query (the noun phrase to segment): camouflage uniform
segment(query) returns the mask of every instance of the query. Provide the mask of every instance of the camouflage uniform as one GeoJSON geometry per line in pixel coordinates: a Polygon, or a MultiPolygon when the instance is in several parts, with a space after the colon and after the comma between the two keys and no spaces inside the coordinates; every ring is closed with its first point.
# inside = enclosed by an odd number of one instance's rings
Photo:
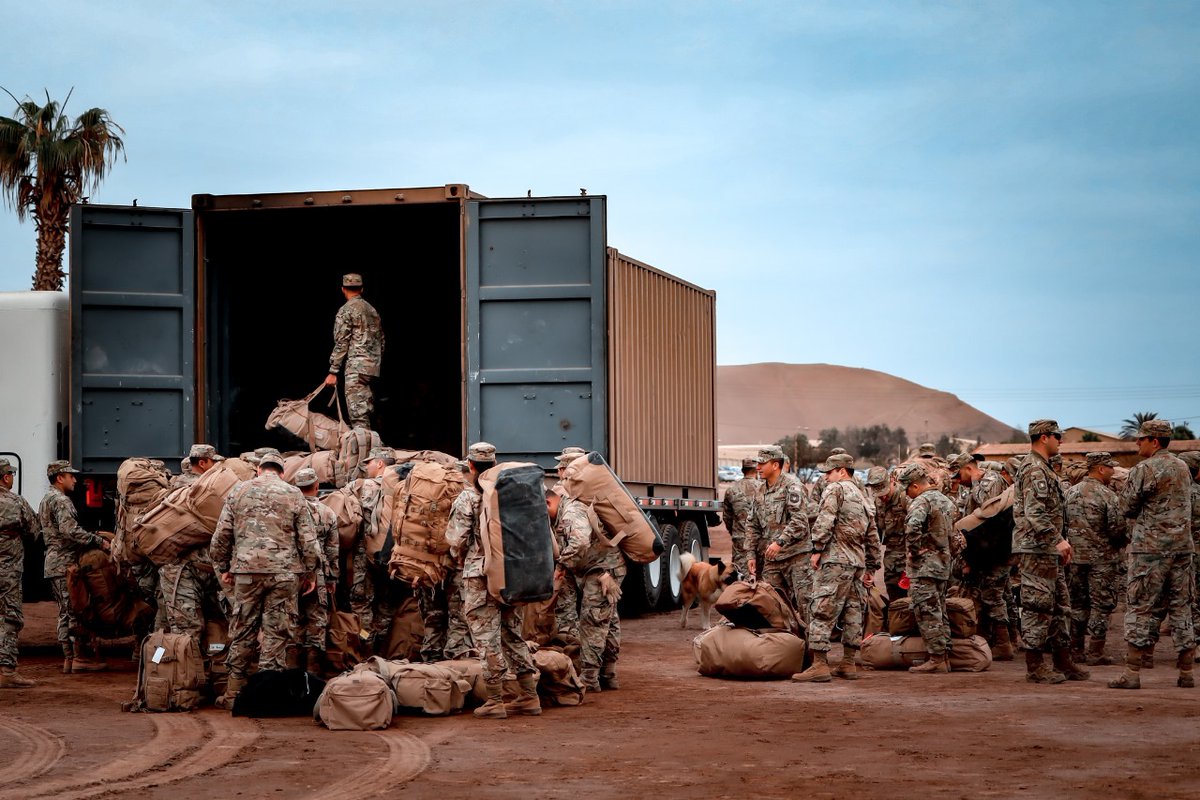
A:
{"type": "Polygon", "coordinates": [[[206,551],[198,550],[185,555],[178,562],[158,567],[158,577],[167,629],[172,632],[189,634],[200,644],[205,628],[205,619],[215,619],[225,615],[219,604],[222,592],[211,561],[206,551]]]}
{"type": "Polygon", "coordinates": [[[1191,611],[1193,581],[1192,558],[1194,551],[1191,528],[1191,480],[1187,466],[1178,458],[1164,449],[1131,468],[1120,498],[1124,515],[1132,521],[1129,551],[1129,577],[1125,623],[1125,639],[1132,647],[1143,648],[1153,645],[1154,607],[1163,597],[1168,607],[1174,644],[1177,651],[1191,650],[1196,641],[1191,611]]]}
{"type": "Polygon", "coordinates": [[[269,471],[236,487],[227,497],[208,554],[218,572],[231,574],[234,581],[227,664],[231,685],[244,681],[261,631],[260,670],[284,670],[287,645],[295,642],[297,630],[299,575],[315,574],[320,567],[322,556],[308,504],[300,491],[269,471]]]}
{"type": "Polygon", "coordinates": [[[755,500],[747,523],[746,550],[756,553],[759,565],[765,560],[765,550],[773,542],[781,548],[774,558],[762,566],[762,578],[776,588],[788,598],[807,624],[807,612],[812,580],[812,569],[809,557],[813,549],[805,507],[804,490],[796,476],[790,473],[781,473],[774,486],[764,484],[761,492],[755,500]]]}
{"type": "Polygon", "coordinates": [[[23,536],[37,537],[41,532],[37,516],[24,498],[6,488],[0,487],[0,668],[16,668],[18,655],[18,636],[23,627],[22,584],[24,557],[23,536]]]}
{"type": "Polygon", "coordinates": [[[378,433],[361,427],[355,427],[341,435],[339,443],[338,456],[333,465],[334,485],[340,489],[355,480],[366,477],[366,465],[370,452],[383,448],[378,433]]]}
{"type": "Polygon", "coordinates": [[[474,644],[481,649],[487,683],[497,687],[502,682],[506,671],[510,670],[518,676],[532,675],[535,671],[528,647],[521,634],[522,621],[519,608],[501,603],[489,595],[484,567],[484,552],[479,525],[482,496],[475,486],[467,485],[453,503],[445,535],[453,556],[462,560],[463,596],[464,611],[474,644]]]}
{"type": "Polygon", "coordinates": [[[1042,454],[1033,451],[1023,460],[1016,477],[1014,497],[1014,553],[1018,554],[1021,585],[1021,635],[1027,647],[1035,652],[1049,649],[1070,648],[1069,628],[1070,604],[1066,572],[1055,546],[1064,539],[1067,522],[1066,499],[1063,494],[1060,481],[1042,454]]]}
{"type": "Polygon", "coordinates": [[[1194,550],[1192,560],[1193,570],[1192,610],[1193,624],[1197,641],[1200,641],[1200,484],[1194,481],[1191,487],[1191,520],[1194,550]]]}
{"type": "Polygon", "coordinates": [[[460,570],[448,570],[444,582],[438,586],[423,586],[415,591],[415,595],[424,621],[424,631],[421,649],[422,660],[426,662],[457,659],[467,657],[473,650],[470,632],[462,611],[462,580],[460,570]]]}
{"type": "Polygon", "coordinates": [[[1067,491],[1068,538],[1073,548],[1072,562],[1069,566],[1072,618],[1077,628],[1086,624],[1086,632],[1096,639],[1106,639],[1110,616],[1116,607],[1117,563],[1121,552],[1112,541],[1123,534],[1126,527],[1116,494],[1098,479],[1088,476],[1067,491]]]}
{"type": "MultiPolygon", "coordinates": [[[[980,602],[987,617],[992,622],[993,631],[1001,627],[1007,627],[1010,620],[1008,609],[1009,583],[1012,567],[1006,562],[994,566],[973,578],[980,591],[980,602]]],[[[1003,494],[1009,485],[999,472],[987,469],[971,488],[965,513],[970,514],[987,502],[1003,494]]]]}
{"type": "Polygon", "coordinates": [[[904,491],[893,485],[890,493],[885,499],[877,492],[873,491],[877,526],[882,541],[884,578],[885,586],[889,599],[893,601],[907,595],[907,590],[899,587],[899,582],[905,571],[906,554],[905,549],[905,521],[908,509],[909,501],[904,491]]]}
{"type": "Polygon", "coordinates": [[[813,581],[809,611],[808,646],[815,651],[829,651],[832,628],[841,622],[843,647],[856,648],[861,644],[865,601],[864,574],[876,571],[880,567],[881,550],[873,514],[864,493],[848,478],[828,485],[823,493],[821,507],[812,529],[812,552],[821,556],[813,581]]]}
{"type": "Polygon", "coordinates": [[[909,502],[905,523],[905,539],[907,554],[906,568],[911,584],[909,591],[912,609],[927,650],[934,656],[943,656],[950,647],[950,635],[946,612],[946,596],[950,570],[954,518],[956,510],[952,502],[935,487],[930,487],[909,502]]]}
{"type": "Polygon", "coordinates": [[[366,536],[374,516],[374,511],[381,497],[382,483],[381,478],[361,478],[349,484],[359,497],[362,509],[362,523],[354,544],[351,558],[352,570],[349,598],[351,609],[358,617],[362,629],[371,633],[376,641],[386,640],[395,609],[389,596],[389,579],[384,573],[375,571],[375,566],[371,564],[366,549],[366,536]]]}
{"type": "Polygon", "coordinates": [[[380,317],[376,310],[360,295],[349,299],[338,311],[333,329],[334,347],[330,357],[330,373],[335,374],[344,370],[344,388],[349,424],[353,427],[371,428],[370,417],[373,411],[372,379],[379,376],[384,340],[380,317]]]}
{"type": "Polygon", "coordinates": [[[39,506],[38,516],[46,547],[43,575],[51,581],[53,593],[58,606],[57,638],[68,658],[72,652],[71,632],[79,629],[79,624],[70,606],[66,576],[67,568],[76,563],[86,550],[96,547],[101,547],[104,541],[102,537],[84,530],[79,524],[75,504],[60,490],[52,485],[39,506]]]}
{"type": "MultiPolygon", "coordinates": [[[[724,525],[732,540],[732,562],[742,575],[749,575],[748,561],[754,552],[746,547],[747,524],[756,495],[761,491],[762,482],[754,477],[743,477],[730,485],[725,491],[722,503],[722,517],[724,525]]],[[[762,565],[760,560],[757,567],[761,569],[762,565]]]]}
{"type": "Polygon", "coordinates": [[[317,574],[317,590],[307,595],[301,595],[299,599],[300,646],[325,651],[329,619],[329,613],[333,600],[328,587],[336,585],[339,565],[339,540],[337,514],[315,497],[305,496],[314,524],[315,535],[321,550],[320,563],[317,574]]]}
{"type": "Polygon", "coordinates": [[[582,502],[564,497],[560,502],[555,523],[555,534],[563,543],[558,562],[579,583],[581,602],[579,637],[585,683],[594,683],[601,667],[612,667],[619,652],[619,641],[608,641],[613,620],[617,618],[616,597],[605,593],[605,585],[619,586],[625,575],[625,563],[620,549],[609,544],[600,531],[599,522],[582,502]],[[612,661],[605,661],[605,654],[611,655],[612,661]]]}

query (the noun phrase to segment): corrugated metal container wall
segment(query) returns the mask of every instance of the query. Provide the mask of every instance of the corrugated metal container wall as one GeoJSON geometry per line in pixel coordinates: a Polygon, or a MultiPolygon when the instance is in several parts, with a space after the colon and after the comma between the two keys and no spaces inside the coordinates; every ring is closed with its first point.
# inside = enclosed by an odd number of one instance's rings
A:
{"type": "Polygon", "coordinates": [[[715,498],[716,464],[715,397],[715,292],[704,290],[608,248],[610,437],[610,462],[626,483],[652,484],[670,491],[669,487],[693,487],[688,496],[695,499],[715,498]]]}

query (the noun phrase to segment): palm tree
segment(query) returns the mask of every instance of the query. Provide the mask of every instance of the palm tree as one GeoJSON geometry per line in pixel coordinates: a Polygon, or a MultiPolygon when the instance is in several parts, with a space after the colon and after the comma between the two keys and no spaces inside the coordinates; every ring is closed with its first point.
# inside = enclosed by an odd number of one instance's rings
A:
{"type": "Polygon", "coordinates": [[[33,279],[33,290],[62,290],[64,280],[62,258],[65,247],[70,206],[81,200],[88,191],[94,191],[118,156],[124,153],[123,129],[113,121],[105,109],[91,107],[72,121],[63,113],[71,93],[61,105],[46,95],[46,104],[41,105],[29,98],[20,100],[4,89],[17,105],[13,118],[0,117],[0,189],[21,220],[32,214],[37,234],[36,268],[33,279]]]}
{"type": "Polygon", "coordinates": [[[1129,440],[1136,438],[1139,429],[1145,421],[1156,419],[1158,417],[1157,412],[1136,412],[1132,418],[1123,420],[1122,427],[1120,431],[1120,435],[1122,439],[1129,440]]]}

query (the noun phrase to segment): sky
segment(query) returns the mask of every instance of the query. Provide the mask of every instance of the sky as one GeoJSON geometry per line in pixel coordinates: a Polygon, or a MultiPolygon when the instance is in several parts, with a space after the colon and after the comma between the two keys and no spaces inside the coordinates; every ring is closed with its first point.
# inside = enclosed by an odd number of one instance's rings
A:
{"type": "MultiPolygon", "coordinates": [[[[1200,427],[1200,276],[1200,4],[1170,2],[550,2],[307,2],[59,2],[9,5],[0,84],[19,97],[73,93],[68,112],[103,106],[124,128],[127,160],[118,163],[91,202],[186,207],[194,194],[467,184],[486,196],[606,194],[609,245],[718,293],[718,363],[820,362],[881,370],[947,392],[1016,427],[1038,417],[1109,431],[1140,410],[1200,427]]],[[[0,208],[0,291],[28,289],[33,267],[34,229],[0,208]]]]}

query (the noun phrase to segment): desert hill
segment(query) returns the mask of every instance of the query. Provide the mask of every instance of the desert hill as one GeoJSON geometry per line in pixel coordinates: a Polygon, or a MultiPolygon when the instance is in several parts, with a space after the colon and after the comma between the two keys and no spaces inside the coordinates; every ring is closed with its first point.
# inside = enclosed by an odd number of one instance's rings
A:
{"type": "Polygon", "coordinates": [[[934,439],[945,434],[986,441],[1002,441],[1010,436],[1012,427],[980,411],[954,396],[879,371],[824,364],[759,363],[716,367],[718,439],[724,445],[772,442],[806,427],[809,438],[816,439],[821,429],[870,426],[877,424],[904,428],[912,444],[934,439]]]}

